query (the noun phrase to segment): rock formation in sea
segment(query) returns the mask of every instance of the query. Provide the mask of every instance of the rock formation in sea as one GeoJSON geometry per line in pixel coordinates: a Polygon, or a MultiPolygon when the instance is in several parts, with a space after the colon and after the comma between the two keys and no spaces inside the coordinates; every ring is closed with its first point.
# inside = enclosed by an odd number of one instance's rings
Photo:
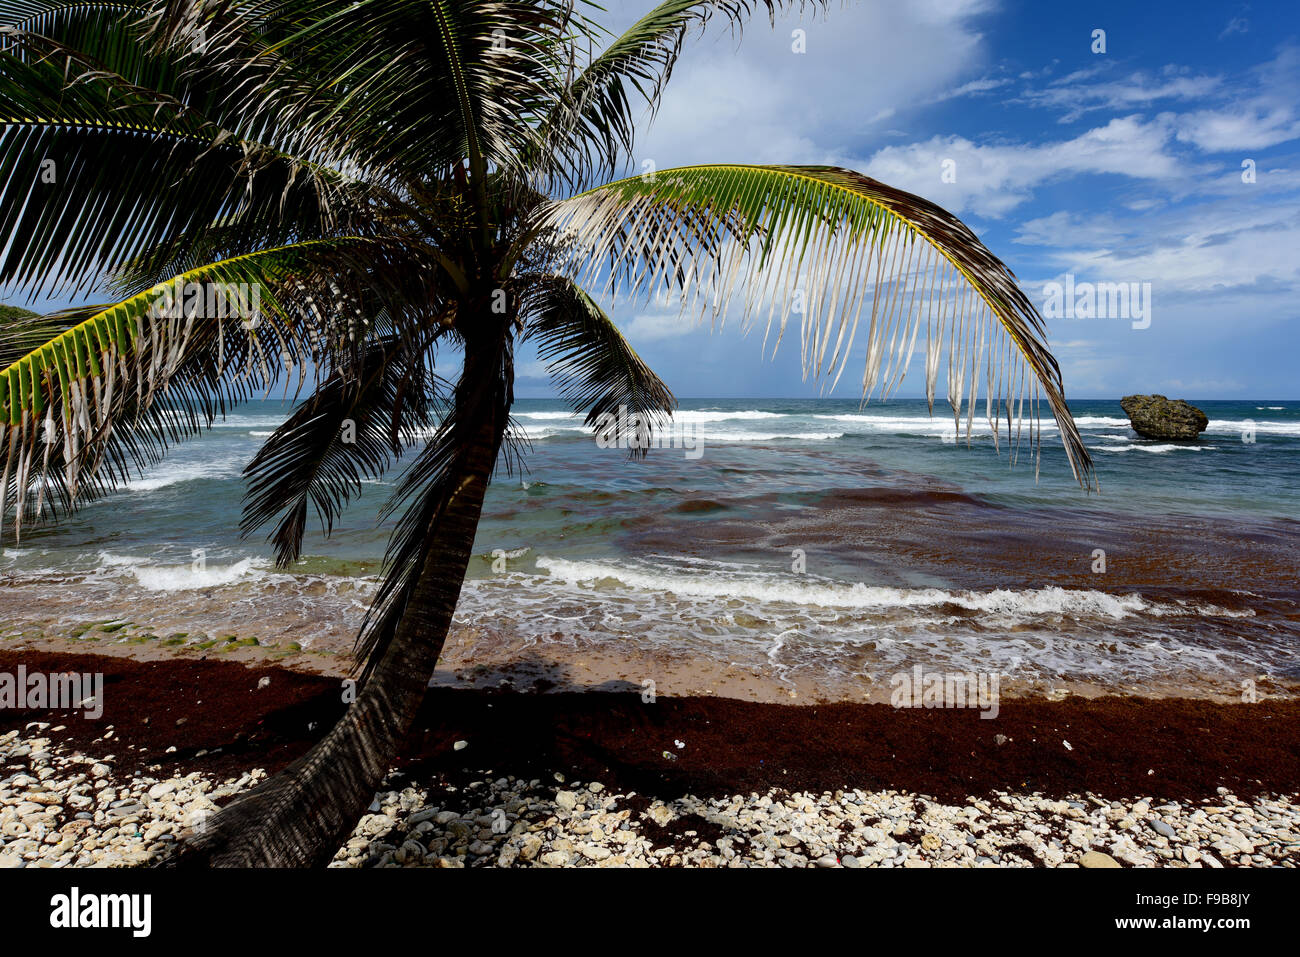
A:
{"type": "Polygon", "coordinates": [[[1208,419],[1204,412],[1182,400],[1171,400],[1161,395],[1128,395],[1121,400],[1121,407],[1130,420],[1131,427],[1142,437],[1165,440],[1194,440],[1208,427],[1208,419]]]}

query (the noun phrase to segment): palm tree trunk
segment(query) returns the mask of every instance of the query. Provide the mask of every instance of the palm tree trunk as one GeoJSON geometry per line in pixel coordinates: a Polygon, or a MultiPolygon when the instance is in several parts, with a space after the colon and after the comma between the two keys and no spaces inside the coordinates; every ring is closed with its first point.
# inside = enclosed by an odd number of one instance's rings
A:
{"type": "MultiPolygon", "coordinates": [[[[471,555],[483,501],[499,448],[510,401],[476,401],[456,412],[474,417],[459,476],[427,537],[420,573],[393,638],[355,701],[331,731],[307,753],[245,797],[222,809],[202,832],[187,839],[176,859],[178,866],[281,867],[326,866],[373,799],[419,709],[448,632],[471,555]]],[[[466,380],[489,369],[471,368],[468,356],[461,386],[480,395],[497,390],[466,380]]]]}

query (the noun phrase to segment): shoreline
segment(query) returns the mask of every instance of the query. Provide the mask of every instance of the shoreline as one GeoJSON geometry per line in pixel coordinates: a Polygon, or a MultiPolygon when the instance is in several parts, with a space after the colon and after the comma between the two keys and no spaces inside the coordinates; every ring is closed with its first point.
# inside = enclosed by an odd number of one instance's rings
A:
{"type": "MultiPolygon", "coordinates": [[[[928,671],[998,675],[1002,695],[1191,697],[1228,703],[1242,700],[1244,682],[1258,698],[1300,697],[1300,671],[1294,663],[1300,600],[1292,572],[1300,560],[1295,520],[1178,519],[1165,515],[1120,522],[1077,510],[1002,506],[919,477],[911,488],[871,474],[862,488],[712,496],[708,509],[652,508],[671,483],[622,500],[575,540],[527,525],[540,511],[589,508],[596,493],[510,489],[485,529],[434,684],[462,688],[615,689],[652,680],[660,694],[725,696],[766,702],[890,701],[892,678],[921,663],[928,671]],[[488,573],[492,543],[528,550],[503,571],[488,573]],[[579,547],[581,536],[596,533],[615,543],[613,557],[579,547]],[[811,563],[799,574],[790,561],[796,553],[811,563]]],[[[343,678],[351,670],[350,651],[375,585],[371,578],[301,570],[269,571],[229,555],[204,573],[160,559],[117,555],[66,583],[61,572],[11,569],[0,592],[0,649],[39,648],[75,653],[269,662],[343,678]]],[[[682,508],[709,490],[683,485],[678,495],[682,508]]]]}
{"type": "MultiPolygon", "coordinates": [[[[1300,597],[1293,572],[1300,560],[1300,526],[1293,518],[1180,517],[1157,509],[1137,520],[1055,502],[1011,505],[939,478],[875,464],[875,454],[842,449],[833,482],[799,478],[807,450],[748,450],[735,461],[682,472],[679,461],[656,462],[615,491],[587,458],[558,455],[529,487],[502,485],[484,527],[434,685],[465,689],[640,690],[649,682],[664,696],[712,695],[773,703],[890,702],[893,679],[920,664],[928,671],[997,678],[1001,697],[1076,695],[1193,698],[1222,702],[1300,696],[1300,674],[1294,654],[1300,632],[1300,597]],[[753,466],[768,475],[778,464],[793,477],[775,486],[726,479],[753,466]],[[547,484],[561,463],[575,470],[570,484],[547,484]]],[[[275,571],[244,542],[196,571],[182,548],[133,545],[94,554],[113,534],[79,550],[83,568],[70,578],[39,544],[7,565],[0,600],[0,650],[35,648],[142,658],[266,662],[343,678],[351,670],[350,649],[373,594],[378,566],[352,567],[339,555],[275,571]]]]}
{"type": "MultiPolygon", "coordinates": [[[[838,703],[891,704],[893,674],[870,676],[813,674],[672,653],[666,649],[626,646],[556,634],[551,642],[523,641],[498,629],[480,626],[454,625],[429,688],[474,691],[641,693],[652,686],[655,694],[679,697],[714,696],[761,703],[812,705],[838,703]]],[[[89,655],[134,661],[238,663],[251,668],[276,667],[341,681],[353,673],[348,644],[304,648],[293,643],[231,633],[220,636],[155,634],[147,625],[133,622],[106,624],[90,623],[69,634],[26,633],[0,639],[0,659],[17,654],[89,655]]],[[[1300,678],[1247,672],[1234,679],[1188,671],[1179,676],[1139,682],[1110,683],[1000,675],[997,689],[1002,700],[1085,698],[1183,699],[1228,704],[1243,702],[1242,681],[1249,680],[1257,701],[1300,700],[1300,678]]],[[[918,659],[927,672],[947,672],[918,659]]]]}
{"type": "MultiPolygon", "coordinates": [[[[662,697],[648,704],[636,693],[533,693],[433,688],[402,756],[337,862],[338,866],[540,864],[698,865],[1069,866],[1091,851],[1131,866],[1295,865],[1300,845],[1300,701],[1229,705],[1187,699],[1085,698],[1007,700],[997,720],[982,720],[976,711],[898,709],[879,704],[789,705],[715,697],[662,697]],[[509,826],[498,834],[490,827],[499,807],[509,826]]],[[[0,670],[103,672],[104,716],[95,722],[69,712],[0,711],[0,823],[4,863],[140,863],[167,852],[194,817],[291,761],[326,731],[343,706],[335,678],[225,661],[135,661],[125,657],[0,651],[0,670]]]]}

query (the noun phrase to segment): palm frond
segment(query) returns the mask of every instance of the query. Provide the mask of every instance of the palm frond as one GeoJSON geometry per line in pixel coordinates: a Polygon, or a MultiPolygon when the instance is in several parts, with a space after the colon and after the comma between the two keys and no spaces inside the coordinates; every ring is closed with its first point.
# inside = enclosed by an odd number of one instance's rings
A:
{"type": "Polygon", "coordinates": [[[273,119],[277,126],[302,129],[301,152],[349,155],[363,161],[373,181],[414,181],[467,161],[479,185],[489,169],[510,166],[513,155],[536,138],[535,123],[561,96],[563,33],[570,6],[567,0],[473,0],[210,0],[196,19],[188,4],[169,4],[151,21],[150,34],[172,48],[200,41],[221,54],[215,65],[243,115],[273,119]],[[252,19],[266,46],[255,56],[240,45],[238,35],[252,19]]]}
{"type": "Polygon", "coordinates": [[[1065,403],[1059,367],[1047,348],[1044,322],[1011,273],[959,219],[929,201],[848,170],[826,167],[720,165],[683,167],[618,181],[555,204],[546,221],[570,250],[568,268],[586,286],[604,270],[607,289],[678,300],[683,310],[724,322],[735,297],[740,297],[745,327],[755,322],[766,304],[765,343],[774,330],[779,343],[793,312],[800,327],[805,377],[829,377],[831,389],[844,370],[864,308],[870,312],[861,399],[866,403],[877,390],[888,397],[911,364],[920,328],[927,330],[925,361],[927,394],[932,410],[941,351],[947,348],[948,396],[958,428],[964,406],[968,442],[983,383],[986,415],[996,438],[1004,425],[1008,441],[1019,441],[1022,417],[1029,413],[1031,449],[1042,451],[1037,400],[1043,394],[1054,415],[1071,469],[1081,484],[1090,485],[1092,462],[1065,403]],[[714,221],[717,241],[728,249],[721,257],[713,249],[680,279],[681,265],[698,245],[697,231],[680,228],[680,220],[701,215],[714,221]],[[627,244],[623,238],[631,233],[649,241],[627,244]]]}
{"type": "Polygon", "coordinates": [[[793,9],[825,9],[829,0],[664,0],[611,42],[572,79],[566,100],[547,121],[547,128],[580,132],[581,155],[559,142],[549,143],[551,149],[568,154],[578,170],[572,181],[583,182],[596,175],[615,173],[622,158],[632,156],[636,125],[645,110],[654,115],[689,32],[723,20],[737,34],[756,13],[765,9],[772,24],[778,12],[793,9]]]}
{"type": "Polygon", "coordinates": [[[433,428],[440,404],[436,399],[436,381],[425,359],[431,335],[416,338],[391,333],[368,344],[353,362],[339,365],[264,443],[243,473],[248,483],[240,532],[247,535],[281,514],[268,539],[275,542],[278,566],[287,566],[299,557],[309,506],[314,507],[327,537],[343,507],[361,490],[362,479],[378,479],[424,429],[433,428]]]}
{"type": "Polygon", "coordinates": [[[0,29],[9,37],[21,33],[32,33],[52,35],[58,30],[64,18],[87,13],[109,13],[118,19],[124,14],[137,16],[149,8],[149,3],[130,0],[0,0],[0,29]]]}
{"type": "Polygon", "coordinates": [[[169,444],[208,427],[215,416],[256,389],[268,388],[284,374],[329,358],[332,338],[354,334],[345,320],[355,312],[355,297],[319,277],[362,274],[375,258],[375,242],[358,239],[317,241],[263,251],[204,266],[106,308],[84,307],[51,321],[68,327],[0,370],[0,443],[5,464],[0,489],[0,516],[9,500],[16,501],[16,533],[24,521],[41,517],[52,495],[64,509],[128,480],[131,465],[138,470],[156,461],[169,444]]]}
{"type": "MultiPolygon", "coordinates": [[[[534,342],[560,394],[576,412],[585,413],[585,423],[594,428],[603,416],[612,415],[617,423],[609,437],[618,443],[624,437],[621,430],[627,422],[637,422],[646,429],[635,438],[648,438],[676,408],[676,400],[666,385],[639,357],[611,319],[585,291],[566,277],[543,277],[526,290],[521,310],[525,325],[522,340],[534,342]]],[[[632,443],[633,453],[646,454],[648,443],[632,443]]]]}
{"type": "Polygon", "coordinates": [[[78,56],[32,59],[0,52],[0,169],[5,175],[0,190],[0,284],[19,285],[51,294],[95,285],[108,270],[128,259],[157,279],[164,263],[192,250],[212,224],[221,221],[244,239],[240,252],[322,236],[361,217],[347,215],[366,203],[367,191],[339,173],[222,129],[193,107],[157,90],[138,87],[78,56]]]}

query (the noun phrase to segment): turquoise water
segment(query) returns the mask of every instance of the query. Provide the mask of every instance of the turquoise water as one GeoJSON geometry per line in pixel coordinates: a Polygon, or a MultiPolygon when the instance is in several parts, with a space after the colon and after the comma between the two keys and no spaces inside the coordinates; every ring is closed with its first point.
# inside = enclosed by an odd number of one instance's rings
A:
{"type": "MultiPolygon", "coordinates": [[[[672,427],[644,461],[598,446],[590,432],[555,400],[520,400],[513,415],[532,443],[524,472],[498,474],[488,498],[460,614],[463,623],[487,624],[542,642],[566,636],[680,646],[721,658],[757,660],[772,668],[869,668],[923,647],[955,664],[981,662],[1118,681],[1157,675],[1163,666],[1217,673],[1285,672],[1297,646],[1294,552],[1300,504],[1300,401],[1201,401],[1211,426],[1197,443],[1162,443],[1136,438],[1115,399],[1070,404],[1096,464],[1101,492],[1084,493],[1072,478],[1054,428],[1046,422],[1039,470],[1023,439],[1017,463],[977,417],[969,445],[945,406],[932,419],[920,399],[860,407],[850,400],[684,400],[672,427]],[[1106,575],[1088,575],[1096,547],[1116,556],[1106,575]]],[[[0,557],[11,597],[6,616],[61,623],[122,613],[194,621],[213,629],[239,622],[271,621],[310,640],[351,634],[373,588],[389,530],[374,523],[397,474],[367,485],[327,540],[310,530],[301,563],[283,572],[272,568],[270,546],[238,537],[243,468],[287,412],[283,402],[249,402],[110,498],[90,505],[56,527],[34,531],[0,557]]]]}

